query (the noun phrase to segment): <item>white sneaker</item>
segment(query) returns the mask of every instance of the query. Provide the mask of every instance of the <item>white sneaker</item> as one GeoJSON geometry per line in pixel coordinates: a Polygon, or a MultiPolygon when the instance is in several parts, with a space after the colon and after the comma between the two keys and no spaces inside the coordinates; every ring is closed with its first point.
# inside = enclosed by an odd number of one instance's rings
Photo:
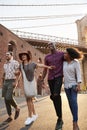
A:
{"type": "Polygon", "coordinates": [[[38,117],[38,114],[32,116],[34,122],[38,117]]]}
{"type": "Polygon", "coordinates": [[[26,123],[28,121],[29,117],[28,117],[25,122],[26,123]]]}
{"type": "Polygon", "coordinates": [[[25,121],[25,125],[29,125],[33,122],[33,118],[31,117],[27,118],[27,120],[25,121]]]}

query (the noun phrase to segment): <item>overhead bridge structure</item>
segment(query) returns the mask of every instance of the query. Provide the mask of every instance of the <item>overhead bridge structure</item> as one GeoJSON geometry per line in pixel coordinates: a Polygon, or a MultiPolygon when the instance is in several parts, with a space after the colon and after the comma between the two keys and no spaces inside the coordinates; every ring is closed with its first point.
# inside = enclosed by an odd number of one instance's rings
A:
{"type": "Polygon", "coordinates": [[[65,51],[66,48],[69,47],[75,47],[82,51],[86,56],[87,54],[87,46],[84,46],[84,43],[83,45],[76,40],[72,39],[59,37],[55,36],[46,35],[34,33],[25,32],[19,31],[15,31],[15,32],[18,36],[22,38],[30,44],[30,45],[39,50],[43,53],[46,54],[49,52],[48,43],[48,42],[52,41],[50,42],[55,42],[56,46],[58,50],[65,51]]]}

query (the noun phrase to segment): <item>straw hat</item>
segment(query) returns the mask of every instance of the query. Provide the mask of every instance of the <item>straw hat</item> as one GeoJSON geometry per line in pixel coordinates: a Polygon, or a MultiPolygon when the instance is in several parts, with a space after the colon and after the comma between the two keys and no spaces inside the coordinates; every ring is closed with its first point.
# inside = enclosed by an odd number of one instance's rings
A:
{"type": "Polygon", "coordinates": [[[29,60],[30,60],[30,56],[28,52],[21,52],[23,53],[19,53],[19,59],[22,60],[22,55],[26,55],[28,59],[29,60]]]}

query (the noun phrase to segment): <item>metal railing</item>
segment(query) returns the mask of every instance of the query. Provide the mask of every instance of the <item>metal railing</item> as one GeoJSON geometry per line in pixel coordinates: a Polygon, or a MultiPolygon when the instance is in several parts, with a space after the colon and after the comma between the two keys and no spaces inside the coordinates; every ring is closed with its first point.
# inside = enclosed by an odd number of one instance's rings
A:
{"type": "Polygon", "coordinates": [[[16,30],[12,30],[12,32],[13,32],[17,35],[22,38],[32,39],[35,40],[33,39],[37,40],[50,41],[62,43],[70,44],[74,45],[78,45],[78,41],[73,39],[65,38],[54,36],[46,35],[34,33],[26,32],[24,32],[16,30]]]}

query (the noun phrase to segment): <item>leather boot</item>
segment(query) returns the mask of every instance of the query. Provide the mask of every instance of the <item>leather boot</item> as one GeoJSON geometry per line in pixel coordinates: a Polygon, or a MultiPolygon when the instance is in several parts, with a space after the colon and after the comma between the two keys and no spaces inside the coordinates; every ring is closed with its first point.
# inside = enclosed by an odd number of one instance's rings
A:
{"type": "Polygon", "coordinates": [[[73,122],[73,130],[79,130],[79,128],[77,122],[73,122]]]}

